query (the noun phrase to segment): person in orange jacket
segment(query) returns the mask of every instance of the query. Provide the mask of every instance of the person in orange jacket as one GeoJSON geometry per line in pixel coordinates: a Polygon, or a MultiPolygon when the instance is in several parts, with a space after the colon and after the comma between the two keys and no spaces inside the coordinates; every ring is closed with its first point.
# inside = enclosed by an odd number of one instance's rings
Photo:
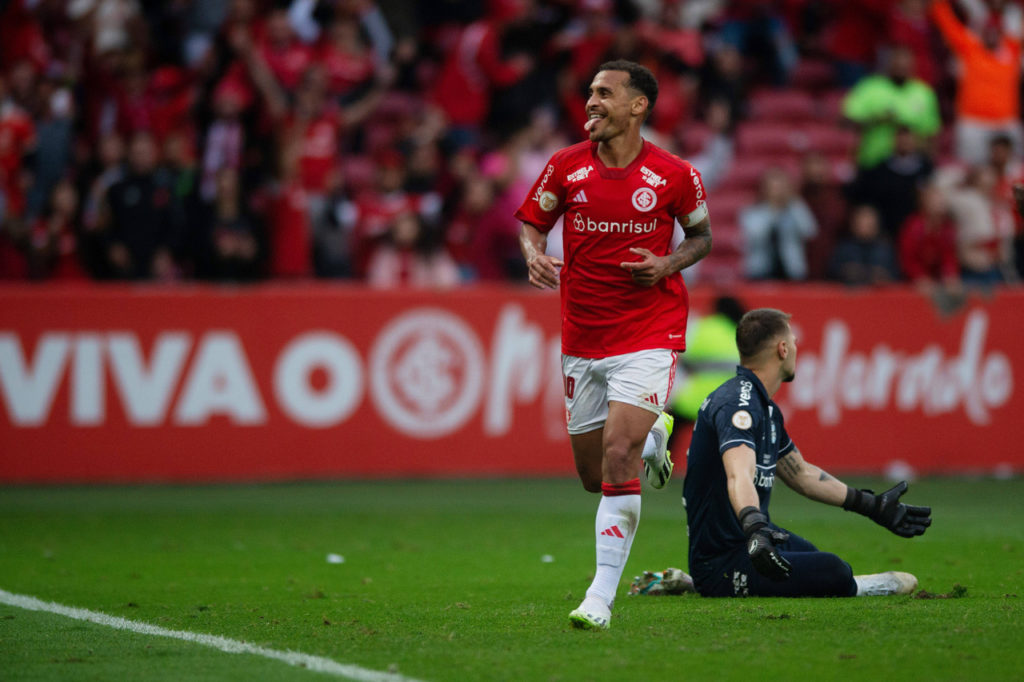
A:
{"type": "Polygon", "coordinates": [[[956,101],[955,155],[961,160],[969,164],[983,163],[987,156],[989,139],[995,134],[1006,134],[1013,140],[1015,149],[1020,153],[1024,139],[1020,119],[1020,99],[1019,95],[1021,44],[1019,40],[1003,32],[998,21],[988,21],[979,33],[974,32],[959,20],[948,0],[939,0],[931,5],[929,14],[959,62],[956,101]]]}

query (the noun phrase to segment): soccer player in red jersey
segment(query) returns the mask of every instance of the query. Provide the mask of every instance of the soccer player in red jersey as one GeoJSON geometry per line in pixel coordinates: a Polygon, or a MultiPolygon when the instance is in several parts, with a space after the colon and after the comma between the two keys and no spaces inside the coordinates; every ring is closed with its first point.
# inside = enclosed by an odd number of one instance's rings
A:
{"type": "Polygon", "coordinates": [[[577,470],[586,491],[603,492],[596,519],[597,570],[584,600],[569,616],[575,627],[607,629],[617,587],[640,519],[640,463],[654,487],[664,487],[673,469],[665,445],[672,426],[669,415],[663,413],[674,376],[676,353],[684,349],[689,298],[680,271],[706,256],[712,244],[705,192],[699,173],[688,163],[644,140],[639,132],[657,99],[658,86],[652,72],[637,63],[621,60],[601,64],[590,85],[585,129],[590,139],[556,152],[515,215],[521,222],[520,243],[532,284],[540,289],[561,287],[562,360],[569,434],[577,470]],[[545,253],[548,232],[564,213],[563,261],[545,253]],[[674,251],[670,246],[676,220],[682,225],[686,238],[674,251]]]}

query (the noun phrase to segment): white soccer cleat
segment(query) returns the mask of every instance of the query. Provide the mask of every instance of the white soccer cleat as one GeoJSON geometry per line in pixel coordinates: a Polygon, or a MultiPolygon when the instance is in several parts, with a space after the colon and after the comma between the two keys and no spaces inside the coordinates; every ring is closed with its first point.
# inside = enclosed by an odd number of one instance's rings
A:
{"type": "Polygon", "coordinates": [[[696,591],[691,577],[679,568],[669,568],[664,571],[653,572],[647,570],[641,575],[634,578],[629,589],[628,595],[643,595],[652,596],[677,595],[696,591]]]}
{"type": "Polygon", "coordinates": [[[569,618],[574,628],[601,630],[608,629],[611,615],[610,607],[600,598],[592,597],[586,597],[578,608],[572,611],[569,618]]]}
{"type": "Polygon", "coordinates": [[[857,596],[910,595],[917,589],[918,583],[917,578],[910,573],[893,571],[883,573],[854,576],[857,586],[857,596]]]}
{"type": "Polygon", "coordinates": [[[668,442],[673,430],[674,418],[666,412],[662,412],[659,416],[651,430],[655,443],[654,453],[643,453],[644,470],[648,481],[655,489],[662,489],[670,479],[674,466],[668,448],[668,442]]]}

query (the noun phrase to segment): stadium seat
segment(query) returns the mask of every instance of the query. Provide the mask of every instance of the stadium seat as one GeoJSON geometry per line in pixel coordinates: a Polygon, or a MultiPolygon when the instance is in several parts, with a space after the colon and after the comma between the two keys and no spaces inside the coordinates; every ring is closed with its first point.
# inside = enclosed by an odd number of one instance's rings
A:
{"type": "Polygon", "coordinates": [[[853,130],[829,124],[819,124],[805,127],[800,131],[806,140],[807,148],[822,152],[827,155],[852,154],[857,144],[857,135],[853,130]]]}
{"type": "Polygon", "coordinates": [[[711,254],[700,263],[699,276],[701,282],[720,286],[733,285],[743,280],[743,257],[741,253],[731,250],[722,250],[719,254],[713,249],[711,254]]]}
{"type": "MultiPolygon", "coordinates": [[[[729,172],[716,187],[716,191],[753,193],[758,190],[762,176],[767,169],[775,167],[783,169],[793,177],[797,177],[799,170],[801,157],[800,153],[786,150],[778,153],[742,155],[731,163],[729,172]]],[[[718,198],[716,193],[713,198],[718,198]]]]}
{"type": "Polygon", "coordinates": [[[852,153],[857,141],[857,136],[853,131],[830,123],[814,123],[806,122],[799,124],[772,122],[751,122],[742,126],[737,133],[737,140],[741,159],[745,155],[765,155],[778,154],[790,156],[797,155],[813,150],[827,154],[840,153],[852,153]]]}
{"type": "Polygon", "coordinates": [[[740,159],[749,154],[766,155],[777,153],[787,153],[795,149],[795,144],[800,141],[794,137],[797,131],[791,124],[773,121],[760,122],[756,121],[751,121],[740,126],[737,131],[736,138],[740,159]]]}
{"type": "Polygon", "coordinates": [[[756,191],[759,186],[762,175],[768,168],[780,166],[780,161],[789,153],[772,155],[754,155],[742,157],[735,160],[730,167],[728,174],[720,184],[720,188],[725,191],[738,191],[747,192],[756,191]]]}
{"type": "Polygon", "coordinates": [[[774,90],[767,89],[756,91],[751,95],[749,103],[751,119],[795,122],[816,120],[819,116],[818,104],[813,96],[805,92],[797,90],[774,90]]]}
{"type": "Polygon", "coordinates": [[[791,86],[800,90],[821,90],[835,86],[835,71],[830,61],[819,59],[802,59],[795,68],[791,76],[791,86]]]}
{"type": "Polygon", "coordinates": [[[715,218],[712,223],[713,235],[713,251],[716,250],[720,253],[726,251],[731,252],[742,253],[743,245],[743,239],[741,230],[738,223],[729,221],[719,220],[715,218]]]}
{"type": "Polygon", "coordinates": [[[842,108],[843,101],[849,91],[838,89],[831,89],[820,94],[818,99],[821,117],[819,118],[824,122],[838,122],[843,119],[842,108]]]}
{"type": "Polygon", "coordinates": [[[711,128],[705,124],[700,122],[694,122],[686,125],[681,134],[681,152],[683,157],[692,156],[702,151],[713,134],[711,128]]]}
{"type": "MultiPolygon", "coordinates": [[[[714,230],[718,229],[719,224],[735,224],[740,211],[757,200],[757,195],[755,191],[747,189],[716,191],[709,196],[709,208],[714,230]]],[[[717,241],[717,231],[715,237],[717,241]]]]}

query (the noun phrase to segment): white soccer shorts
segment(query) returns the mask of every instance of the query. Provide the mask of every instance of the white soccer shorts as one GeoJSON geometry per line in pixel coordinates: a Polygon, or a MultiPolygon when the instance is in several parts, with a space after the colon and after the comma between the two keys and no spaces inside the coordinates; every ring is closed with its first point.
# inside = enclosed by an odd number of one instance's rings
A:
{"type": "Polygon", "coordinates": [[[665,408],[675,377],[677,352],[669,349],[652,349],[591,360],[562,354],[562,367],[568,431],[571,435],[589,432],[601,427],[607,419],[609,401],[616,401],[636,406],[658,414],[665,408]]]}

